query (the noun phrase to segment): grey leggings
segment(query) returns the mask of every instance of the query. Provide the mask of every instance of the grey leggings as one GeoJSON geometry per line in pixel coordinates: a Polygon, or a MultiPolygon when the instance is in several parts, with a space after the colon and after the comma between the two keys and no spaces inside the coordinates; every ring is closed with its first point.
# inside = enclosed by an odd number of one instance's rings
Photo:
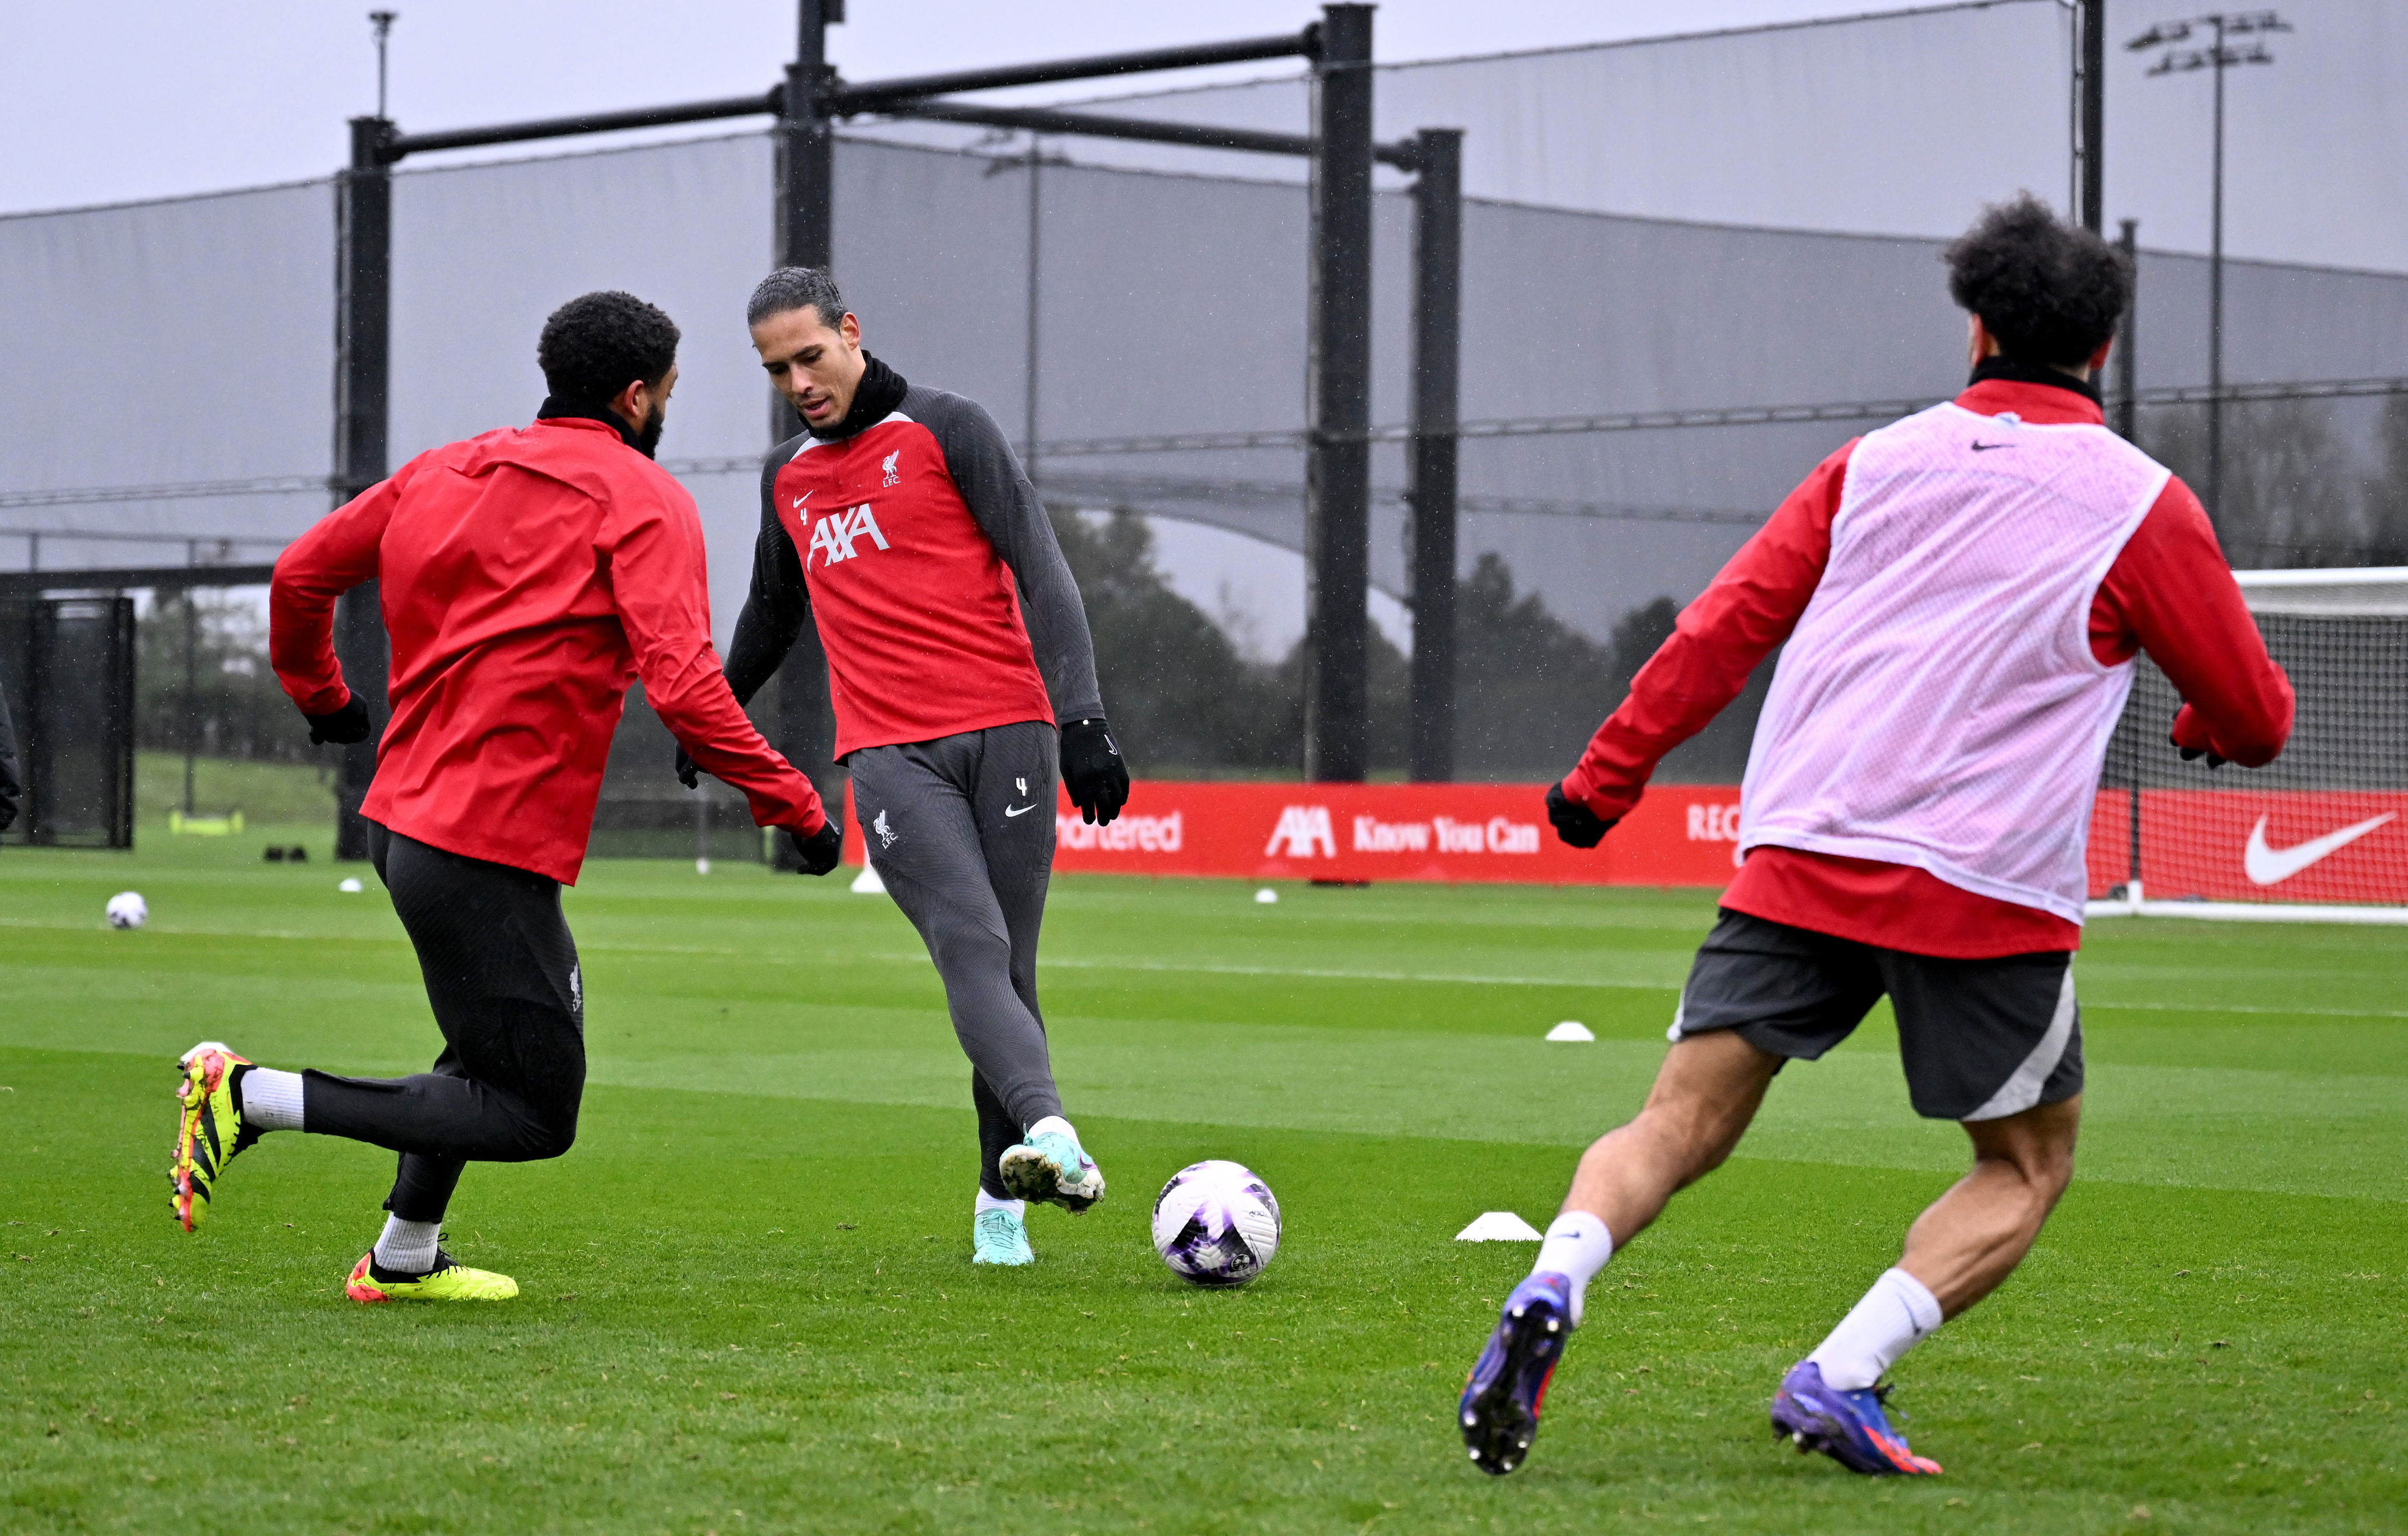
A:
{"type": "Polygon", "coordinates": [[[859,750],[848,755],[854,806],[872,862],[892,897],[921,935],[942,979],[956,1036],[974,1069],[973,1096],[981,1115],[981,1187],[1000,1198],[996,1160],[1034,1122],[1061,1113],[1036,991],[1036,955],[1055,839],[1057,738],[1051,725],[1030,721],[910,744],[859,750]]]}

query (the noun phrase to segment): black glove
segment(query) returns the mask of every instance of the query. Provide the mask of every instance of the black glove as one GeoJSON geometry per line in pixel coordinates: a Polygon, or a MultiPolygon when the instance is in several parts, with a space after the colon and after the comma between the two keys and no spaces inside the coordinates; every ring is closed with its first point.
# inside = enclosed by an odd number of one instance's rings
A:
{"type": "Polygon", "coordinates": [[[1558,782],[1547,791],[1545,797],[1548,818],[1563,843],[1584,850],[1596,848],[1616,821],[1602,819],[1584,804],[1572,800],[1558,782]]]}
{"type": "Polygon", "coordinates": [[[674,768],[677,778],[685,788],[692,790],[699,788],[699,768],[685,750],[681,744],[676,750],[674,768]]]}
{"type": "Polygon", "coordinates": [[[353,744],[365,740],[370,733],[371,722],[367,708],[357,693],[352,693],[339,709],[329,713],[304,715],[310,725],[309,744],[353,744]]]}
{"type": "Polygon", "coordinates": [[[2183,746],[2170,736],[2169,740],[2177,746],[2180,757],[2186,762],[2196,761],[2204,756],[2208,769],[2213,770],[2225,765],[2228,759],[2207,748],[2183,746]]]}
{"type": "Polygon", "coordinates": [[[816,833],[807,836],[796,834],[790,827],[787,831],[802,872],[816,876],[824,876],[838,867],[842,850],[842,833],[831,818],[816,833]]]}
{"type": "Polygon", "coordinates": [[[1073,722],[1060,728],[1061,778],[1068,795],[1088,824],[1108,825],[1119,814],[1129,795],[1130,776],[1104,720],[1099,717],[1073,722]]]}

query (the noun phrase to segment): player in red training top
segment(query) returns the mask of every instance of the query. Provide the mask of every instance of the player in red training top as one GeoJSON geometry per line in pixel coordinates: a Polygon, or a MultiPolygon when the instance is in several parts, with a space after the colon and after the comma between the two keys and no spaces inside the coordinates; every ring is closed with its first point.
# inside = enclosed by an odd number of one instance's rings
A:
{"type": "Polygon", "coordinates": [[[1529,1277],[1516,1288],[1462,1396],[1459,1423],[1475,1463],[1502,1474],[1527,1452],[1544,1388],[1593,1276],[1683,1189],[1728,1156],[1786,1060],[1819,1058],[1887,994],[1916,1113],[1961,1122],[1972,1143],[1973,1169],[1913,1224],[1900,1259],[1777,1388],[1770,1414],[1779,1434],[1862,1473],[1938,1473],[1885,1420],[1878,1381],[1908,1349],[2000,1285],[2027,1252],[2071,1177],[2082,1084],[2081,1036],[2071,966],[2086,893],[2086,840],[2097,780],[2141,650],[2155,659],[2186,701],[2172,726],[2184,756],[2261,766],[2286,743],[2294,707],[2194,495],[2160,466],[2106,429],[2091,376],[2103,362],[2131,280],[2119,254],[2028,196],[1989,210],[1946,251],[1953,297],[1971,313],[1971,383],[1961,395],[1845,445],[1814,470],[1690,606],[1548,804],[1565,841],[1590,848],[1637,802],[1656,762],[1737,696],[1753,667],[1786,640],[1756,734],[1742,794],[1741,869],[1684,986],[1664,1063],[1641,1115],[1589,1148],[1529,1277]]]}
{"type": "Polygon", "coordinates": [[[351,1271],[346,1293],[358,1301],[497,1299],[517,1294],[512,1280],[459,1264],[438,1246],[442,1216],[466,1163],[557,1157],[573,1141],[585,1072],[581,977],[559,897],[583,859],[608,752],[631,681],[695,758],[745,793],[758,823],[786,828],[813,874],[835,868],[840,842],[810,782],[761,739],[728,690],[711,645],[702,531],[692,497],[652,459],[676,375],[677,328],[664,312],[623,292],[572,299],[546,321],[538,353],[551,393],[530,428],[498,430],[426,452],[322,521],[280,557],[271,591],[271,664],[318,741],[358,742],[369,733],[366,704],[344,683],[330,643],[333,604],[347,588],[376,580],[392,647],[389,719],[362,814],[371,822],[371,856],[416,951],[445,1047],[428,1074],[370,1081],[257,1067],[213,1041],[185,1055],[172,1205],[188,1230],[208,1213],[223,1165],[267,1130],[305,1130],[366,1141],[400,1154],[383,1234],[351,1271]]]}
{"type": "Polygon", "coordinates": [[[1037,1199],[1082,1213],[1104,1196],[1104,1179],[1063,1113],[1036,994],[1036,955],[1055,840],[1056,776],[1089,822],[1110,823],[1126,799],[1130,779],[1103,718],[1089,630],[1079,594],[1042,505],[993,420],[974,401],[910,383],[862,348],[860,327],[827,271],[789,266],[769,274],[747,305],[752,341],[771,380],[807,426],[767,458],[752,583],[726,662],[737,698],[749,700],[785,658],[809,618],[827,654],[838,760],[846,764],[867,852],[886,889],[922,936],[943,981],[956,1035],[971,1063],[982,1154],[973,1220],[974,1262],[1026,1265],[1025,1201],[1037,1199]]]}

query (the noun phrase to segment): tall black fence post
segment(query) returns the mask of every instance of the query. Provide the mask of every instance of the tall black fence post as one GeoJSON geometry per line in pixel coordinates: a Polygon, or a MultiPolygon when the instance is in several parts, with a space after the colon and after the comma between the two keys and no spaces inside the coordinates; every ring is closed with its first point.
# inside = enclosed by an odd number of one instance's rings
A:
{"type": "Polygon", "coordinates": [[[2105,39],[2106,0],[2081,0],[2079,14],[2080,37],[2078,109],[2079,113],[2080,177],[2078,189],[2079,217],[2083,226],[2094,233],[2103,233],[2105,39]]]}
{"type": "Polygon", "coordinates": [[[1372,6],[1357,4],[1326,5],[1314,70],[1309,323],[1310,345],[1305,692],[1305,777],[1312,781],[1361,782],[1368,771],[1368,652],[1370,286],[1373,143],[1372,6]]]}
{"type": "Polygon", "coordinates": [[[2114,353],[2115,410],[2115,430],[2128,441],[2138,443],[2137,314],[2139,294],[2138,279],[2137,220],[2120,220],[2119,246],[2131,277],[2131,291],[2114,353]]]}
{"type": "MultiPolygon", "coordinates": [[[[781,266],[833,266],[833,132],[824,100],[835,79],[824,51],[826,26],[842,22],[843,0],[800,0],[796,61],[788,68],[782,112],[777,130],[777,263],[781,266]]],[[[824,655],[814,623],[807,624],[778,672],[774,743],[804,774],[812,778],[834,812],[841,806],[841,781],[832,763],[834,731],[824,655]]],[[[792,407],[773,391],[770,397],[771,444],[786,440],[804,427],[792,407]]],[[[773,861],[781,868],[794,868],[794,852],[782,839],[773,844],[773,861]]]]}
{"type": "Polygon", "coordinates": [[[1455,776],[1455,739],[1460,308],[1461,304],[1461,129],[1424,129],[1417,134],[1412,372],[1408,499],[1412,511],[1412,591],[1413,629],[1411,683],[1410,770],[1414,782],[1450,782],[1455,776]]]}
{"type": "MultiPolygon", "coordinates": [[[[351,119],[351,162],[337,180],[335,494],[338,505],[356,496],[387,476],[391,293],[391,121],[376,117],[351,119]]],[[[368,858],[367,824],[358,812],[375,773],[378,738],[387,719],[388,649],[375,581],[349,591],[338,602],[334,631],[337,655],[350,686],[368,704],[373,728],[367,739],[342,749],[337,782],[337,858],[356,860],[368,858]]]]}

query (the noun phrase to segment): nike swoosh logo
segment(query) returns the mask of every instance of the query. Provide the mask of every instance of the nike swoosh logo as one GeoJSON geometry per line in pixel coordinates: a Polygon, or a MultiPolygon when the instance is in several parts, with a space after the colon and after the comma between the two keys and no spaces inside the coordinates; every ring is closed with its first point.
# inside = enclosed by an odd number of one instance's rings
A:
{"type": "Polygon", "coordinates": [[[1005,814],[1009,819],[1037,809],[1032,801],[1031,804],[1015,808],[1006,807],[1005,814]]]}
{"type": "Polygon", "coordinates": [[[2017,445],[2009,443],[1984,443],[1977,440],[1971,443],[1971,450],[1976,452],[2004,449],[2012,449],[2017,445]]]}
{"type": "Polygon", "coordinates": [[[800,510],[808,501],[810,495],[815,494],[815,490],[805,494],[800,497],[795,499],[793,506],[795,510],[800,510]]]}
{"type": "Polygon", "coordinates": [[[2244,850],[2244,869],[2248,879],[2257,885],[2271,885],[2286,880],[2395,819],[2399,813],[2391,812],[2363,821],[2286,849],[2271,849],[2264,837],[2269,818],[2261,815],[2253,828],[2244,850]]]}

